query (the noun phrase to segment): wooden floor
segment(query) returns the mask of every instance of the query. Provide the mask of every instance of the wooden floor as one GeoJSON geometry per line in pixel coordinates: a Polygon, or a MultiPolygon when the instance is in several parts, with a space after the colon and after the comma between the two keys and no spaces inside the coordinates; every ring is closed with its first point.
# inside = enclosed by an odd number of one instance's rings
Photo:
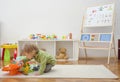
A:
{"type": "MultiPolygon", "coordinates": [[[[116,62],[114,59],[111,59],[109,66],[107,63],[107,58],[91,58],[93,59],[89,59],[86,61],[85,59],[81,59],[78,61],[73,61],[75,62],[71,61],[72,62],[68,61],[70,62],[66,61],[62,62],[64,61],[60,62],[62,61],[57,62],[57,64],[62,64],[63,65],[68,64],[72,65],[70,64],[80,64],[78,65],[87,64],[93,64],[98,65],[103,64],[104,65],[114,73],[118,76],[120,77],[120,61],[117,60],[116,62]]],[[[120,82],[120,79],[67,79],[69,78],[63,79],[58,79],[60,78],[54,79],[47,79],[49,78],[45,79],[37,79],[31,78],[27,79],[29,78],[25,79],[20,79],[14,78],[16,79],[0,79],[0,82],[120,82]]]]}

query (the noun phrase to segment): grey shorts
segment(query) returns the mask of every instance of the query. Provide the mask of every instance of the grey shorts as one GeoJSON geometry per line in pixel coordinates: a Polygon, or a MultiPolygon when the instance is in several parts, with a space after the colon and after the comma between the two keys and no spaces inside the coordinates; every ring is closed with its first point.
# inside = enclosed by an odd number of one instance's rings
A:
{"type": "Polygon", "coordinates": [[[49,72],[54,65],[48,64],[47,63],[44,73],[45,73],[49,72]]]}

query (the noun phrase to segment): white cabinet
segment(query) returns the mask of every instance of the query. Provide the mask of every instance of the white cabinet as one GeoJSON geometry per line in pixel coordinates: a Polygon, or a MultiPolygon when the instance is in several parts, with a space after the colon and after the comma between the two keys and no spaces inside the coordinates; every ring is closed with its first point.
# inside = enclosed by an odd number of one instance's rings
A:
{"type": "Polygon", "coordinates": [[[61,48],[66,48],[67,49],[67,53],[69,57],[68,61],[69,60],[78,60],[78,54],[79,44],[78,46],[79,42],[75,40],[19,40],[18,43],[18,55],[20,55],[20,53],[22,46],[26,43],[33,43],[37,45],[40,49],[45,49],[47,53],[51,53],[50,54],[54,56],[52,57],[55,57],[60,47],[61,48]]]}

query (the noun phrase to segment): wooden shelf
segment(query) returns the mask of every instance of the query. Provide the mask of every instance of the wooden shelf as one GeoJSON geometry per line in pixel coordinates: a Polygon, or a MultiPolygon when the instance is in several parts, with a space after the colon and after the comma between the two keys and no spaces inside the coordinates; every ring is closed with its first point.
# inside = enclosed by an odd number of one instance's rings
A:
{"type": "Polygon", "coordinates": [[[85,47],[80,47],[78,48],[89,49],[101,49],[108,50],[110,48],[102,47],[97,47],[87,46],[85,47]]]}
{"type": "Polygon", "coordinates": [[[93,42],[96,43],[94,42],[99,43],[97,42],[106,43],[111,43],[111,41],[79,41],[82,42],[88,43],[91,42],[91,43],[93,42]]]}
{"type": "Polygon", "coordinates": [[[67,55],[68,53],[69,59],[65,60],[63,59],[59,61],[65,61],[78,60],[78,51],[79,47],[78,49],[79,45],[79,42],[76,40],[30,40],[26,39],[28,40],[19,40],[18,43],[18,54],[19,56],[22,49],[22,46],[26,43],[32,43],[37,45],[39,49],[45,49],[47,53],[51,54],[53,57],[56,57],[57,53],[58,52],[60,48],[66,48],[67,52],[66,50],[67,55]]]}

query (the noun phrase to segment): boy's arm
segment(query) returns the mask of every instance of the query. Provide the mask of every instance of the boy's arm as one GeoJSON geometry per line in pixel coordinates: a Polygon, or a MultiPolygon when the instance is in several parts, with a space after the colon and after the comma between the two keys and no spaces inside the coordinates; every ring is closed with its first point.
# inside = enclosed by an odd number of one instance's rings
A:
{"type": "Polygon", "coordinates": [[[19,65],[24,66],[25,63],[31,60],[28,59],[26,58],[21,60],[18,62],[19,65]]]}
{"type": "Polygon", "coordinates": [[[29,61],[31,60],[26,58],[22,60],[24,64],[25,63],[29,61]]]}

